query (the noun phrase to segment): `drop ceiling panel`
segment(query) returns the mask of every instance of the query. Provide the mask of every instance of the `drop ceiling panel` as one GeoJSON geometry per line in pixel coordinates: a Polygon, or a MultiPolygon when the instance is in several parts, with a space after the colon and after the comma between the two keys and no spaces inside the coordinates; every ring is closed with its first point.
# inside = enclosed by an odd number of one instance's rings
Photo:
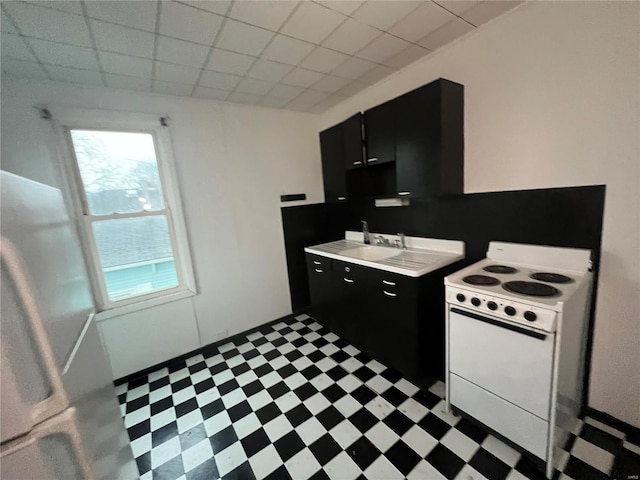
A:
{"type": "Polygon", "coordinates": [[[157,36],[157,59],[167,62],[201,68],[202,67],[209,52],[210,48],[203,45],[199,45],[172,38],[161,36],[157,36]]]}
{"type": "Polygon", "coordinates": [[[257,95],[264,95],[275,86],[275,82],[271,82],[250,78],[245,78],[240,81],[236,87],[235,91],[238,92],[247,93],[257,95]]]}
{"type": "Polygon", "coordinates": [[[80,0],[65,0],[45,2],[35,0],[33,1],[27,1],[24,3],[29,3],[38,6],[40,6],[57,10],[64,12],[82,16],[84,14],[80,0]]]}
{"type": "Polygon", "coordinates": [[[466,11],[461,15],[464,19],[477,26],[487,22],[524,2],[518,1],[496,1],[488,0],[483,2],[482,2],[466,11]]]}
{"type": "Polygon", "coordinates": [[[309,1],[302,3],[290,19],[285,24],[281,29],[281,33],[317,44],[323,40],[342,23],[347,19],[343,14],[309,1]]]}
{"type": "Polygon", "coordinates": [[[138,77],[151,78],[152,68],[152,60],[105,52],[99,52],[100,61],[105,72],[110,74],[123,75],[138,77]]]}
{"type": "Polygon", "coordinates": [[[51,42],[41,40],[31,39],[30,44],[36,54],[37,58],[43,63],[99,71],[99,67],[96,58],[96,53],[93,49],[51,42]]]}
{"type": "Polygon", "coordinates": [[[21,36],[16,35],[3,32],[1,36],[1,56],[3,57],[15,59],[35,62],[36,59],[21,36]]]}
{"type": "Polygon", "coordinates": [[[471,31],[474,27],[465,21],[459,18],[456,18],[441,27],[428,35],[418,43],[431,50],[435,50],[460,37],[471,31]]]}
{"type": "Polygon", "coordinates": [[[305,60],[300,63],[301,67],[320,72],[329,73],[349,58],[347,55],[321,47],[317,47],[305,60]]]}
{"type": "Polygon", "coordinates": [[[378,63],[382,63],[389,58],[397,54],[408,47],[411,44],[390,34],[383,34],[361,50],[357,52],[357,56],[370,61],[378,63]]]}
{"type": "Polygon", "coordinates": [[[238,75],[244,75],[256,60],[256,57],[251,56],[214,48],[205,69],[226,73],[238,75]]]}
{"type": "Polygon", "coordinates": [[[224,49],[256,56],[260,54],[272,38],[274,34],[270,31],[242,23],[231,19],[227,19],[222,29],[221,35],[216,46],[224,49]]]}
{"type": "Polygon", "coordinates": [[[46,67],[54,81],[73,83],[96,86],[103,86],[102,78],[100,72],[95,70],[84,70],[71,68],[60,66],[51,65],[46,67]]]}
{"type": "Polygon", "coordinates": [[[318,0],[315,2],[337,11],[346,15],[350,15],[362,5],[365,1],[355,0],[318,0]]]}
{"type": "Polygon", "coordinates": [[[311,86],[323,77],[323,74],[321,73],[300,68],[295,68],[281,80],[282,82],[289,85],[297,86],[306,88],[311,86]]]}
{"type": "Polygon", "coordinates": [[[228,17],[238,20],[273,31],[278,31],[297,6],[299,2],[295,1],[282,0],[278,1],[262,1],[245,0],[243,1],[236,1],[233,5],[228,17]]]}
{"type": "Polygon", "coordinates": [[[404,18],[423,3],[419,1],[388,0],[380,1],[374,0],[366,2],[351,15],[355,19],[382,30],[386,30],[397,22],[404,18]]]}
{"type": "Polygon", "coordinates": [[[332,74],[343,77],[352,79],[356,79],[365,73],[371,70],[377,66],[376,63],[355,57],[351,57],[332,71],[332,74]]]}
{"type": "Polygon", "coordinates": [[[351,82],[351,80],[343,78],[330,75],[326,75],[319,80],[319,81],[312,85],[312,89],[317,91],[329,93],[333,93],[339,90],[344,87],[351,82]]]}
{"type": "Polygon", "coordinates": [[[105,79],[108,87],[127,90],[149,91],[151,82],[149,78],[141,78],[133,76],[105,73],[105,79]]]}
{"type": "Polygon", "coordinates": [[[314,45],[306,42],[281,35],[276,35],[272,42],[265,50],[262,55],[264,58],[283,63],[292,65],[296,65],[314,49],[314,45]]]}
{"type": "Polygon", "coordinates": [[[180,84],[160,81],[156,80],[153,84],[152,92],[169,95],[184,96],[189,96],[193,89],[191,85],[180,84]]]}
{"type": "MultiPolygon", "coordinates": [[[[148,1],[110,1],[106,0],[96,1],[86,1],[85,3],[89,17],[134,28],[145,30],[151,32],[155,32],[156,14],[157,3],[148,1]]],[[[56,4],[59,2],[52,2],[51,3],[56,4]]]]}
{"type": "Polygon", "coordinates": [[[39,80],[45,80],[49,79],[47,72],[39,63],[6,58],[2,58],[2,72],[12,77],[17,78],[31,78],[39,80]]]}
{"type": "Polygon", "coordinates": [[[239,76],[216,72],[208,71],[204,70],[200,78],[199,85],[212,88],[216,88],[226,90],[233,90],[235,87],[242,78],[239,76]]]}
{"type": "Polygon", "coordinates": [[[160,26],[159,33],[165,35],[185,40],[210,46],[213,42],[217,33],[221,26],[224,17],[211,13],[205,12],[187,5],[171,2],[163,2],[161,5],[160,26]]]}
{"type": "Polygon", "coordinates": [[[352,19],[349,19],[335,30],[323,43],[325,47],[352,55],[372,41],[382,33],[379,30],[359,22],[352,19]]]}
{"type": "Polygon", "coordinates": [[[179,0],[178,4],[180,3],[192,6],[199,9],[222,15],[225,15],[228,11],[229,7],[231,4],[231,0],[194,0],[196,1],[179,0]]]}
{"type": "Polygon", "coordinates": [[[156,62],[155,67],[155,79],[165,82],[180,83],[185,84],[194,85],[200,75],[201,69],[161,62],[156,62]]]}
{"type": "Polygon", "coordinates": [[[70,0],[53,2],[25,1],[2,1],[2,72],[13,78],[54,79],[58,81],[245,103],[317,113],[330,107],[465,34],[522,2],[509,1],[425,0],[267,0],[205,1],[169,0],[157,1],[70,0]]]}
{"type": "Polygon", "coordinates": [[[386,60],[385,59],[385,64],[391,67],[399,69],[404,67],[408,65],[430,53],[430,50],[424,48],[418,45],[410,45],[410,46],[396,55],[386,60]]]}
{"type": "Polygon", "coordinates": [[[416,42],[425,36],[425,33],[430,33],[456,17],[443,8],[432,2],[426,2],[406,17],[389,29],[389,32],[402,38],[410,42],[416,42]]]}
{"type": "Polygon", "coordinates": [[[91,42],[85,18],[75,15],[67,14],[59,11],[18,2],[2,2],[2,6],[18,25],[21,33],[27,36],[85,47],[92,47],[91,42]]]}
{"type": "Polygon", "coordinates": [[[256,61],[247,74],[250,77],[272,82],[279,82],[287,74],[292,70],[292,66],[279,63],[270,61],[270,60],[261,59],[256,61]]]}
{"type": "Polygon", "coordinates": [[[200,98],[204,98],[218,100],[225,100],[227,96],[228,96],[230,92],[226,90],[224,90],[213,88],[203,87],[201,86],[196,88],[194,92],[194,96],[200,98]]]}
{"type": "Polygon", "coordinates": [[[95,38],[97,49],[112,52],[128,55],[148,58],[152,58],[153,52],[155,35],[149,33],[96,20],[89,20],[95,38]]]}

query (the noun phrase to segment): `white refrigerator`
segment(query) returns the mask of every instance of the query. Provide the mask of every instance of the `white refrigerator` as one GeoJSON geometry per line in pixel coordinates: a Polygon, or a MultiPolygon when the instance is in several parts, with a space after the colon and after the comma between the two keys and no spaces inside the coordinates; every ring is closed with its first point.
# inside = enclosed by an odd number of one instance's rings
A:
{"type": "Polygon", "coordinates": [[[59,190],[3,171],[0,175],[1,202],[0,207],[1,301],[0,305],[1,333],[0,411],[1,415],[0,476],[3,480],[48,479],[136,479],[138,474],[112,382],[112,376],[94,319],[94,308],[85,265],[76,234],[59,190]]]}

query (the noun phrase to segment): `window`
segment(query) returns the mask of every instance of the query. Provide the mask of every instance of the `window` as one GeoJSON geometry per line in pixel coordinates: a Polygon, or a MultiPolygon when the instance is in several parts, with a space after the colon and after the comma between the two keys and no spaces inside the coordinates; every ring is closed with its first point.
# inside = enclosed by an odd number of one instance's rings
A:
{"type": "Polygon", "coordinates": [[[170,158],[170,145],[166,128],[156,124],[153,128],[139,129],[95,127],[95,121],[85,125],[62,125],[70,152],[73,189],[78,212],[82,218],[82,237],[100,311],[187,291],[193,292],[193,277],[182,216],[170,158]]]}

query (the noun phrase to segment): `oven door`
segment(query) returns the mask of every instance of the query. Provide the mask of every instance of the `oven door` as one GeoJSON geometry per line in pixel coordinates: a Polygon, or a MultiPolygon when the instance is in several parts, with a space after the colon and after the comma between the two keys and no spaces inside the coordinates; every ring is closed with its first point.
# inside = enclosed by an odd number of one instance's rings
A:
{"type": "Polygon", "coordinates": [[[449,310],[449,370],[456,375],[506,401],[533,414],[542,420],[549,421],[555,334],[537,331],[452,306],[449,310]]]}

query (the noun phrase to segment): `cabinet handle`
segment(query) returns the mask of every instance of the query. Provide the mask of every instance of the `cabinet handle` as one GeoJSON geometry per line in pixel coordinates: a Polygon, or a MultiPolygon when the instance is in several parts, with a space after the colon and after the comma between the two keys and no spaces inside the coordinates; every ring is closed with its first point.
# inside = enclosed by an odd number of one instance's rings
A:
{"type": "Polygon", "coordinates": [[[319,273],[323,273],[323,270],[319,269],[315,269],[315,272],[319,273]]]}
{"type": "Polygon", "coordinates": [[[397,294],[388,292],[389,291],[384,290],[383,293],[388,296],[393,297],[397,297],[397,294]]]}
{"type": "Polygon", "coordinates": [[[382,280],[383,284],[389,285],[391,286],[395,286],[396,284],[395,282],[391,282],[386,280],[382,280]]]}
{"type": "Polygon", "coordinates": [[[354,280],[353,279],[343,278],[345,282],[350,283],[354,283],[354,280]]]}
{"type": "Polygon", "coordinates": [[[411,192],[409,191],[401,191],[403,192],[398,192],[398,195],[403,196],[410,195],[411,192]]]}
{"type": "Polygon", "coordinates": [[[319,261],[314,261],[312,262],[316,265],[320,265],[322,263],[319,261]]]}
{"type": "Polygon", "coordinates": [[[367,159],[367,163],[373,163],[379,160],[377,157],[373,157],[375,158],[371,158],[367,159]]]}
{"type": "Polygon", "coordinates": [[[361,165],[362,163],[362,161],[357,161],[353,162],[353,165],[361,165]]]}
{"type": "Polygon", "coordinates": [[[337,200],[342,201],[342,200],[346,200],[346,197],[342,196],[338,197],[337,196],[337,200]]]}

